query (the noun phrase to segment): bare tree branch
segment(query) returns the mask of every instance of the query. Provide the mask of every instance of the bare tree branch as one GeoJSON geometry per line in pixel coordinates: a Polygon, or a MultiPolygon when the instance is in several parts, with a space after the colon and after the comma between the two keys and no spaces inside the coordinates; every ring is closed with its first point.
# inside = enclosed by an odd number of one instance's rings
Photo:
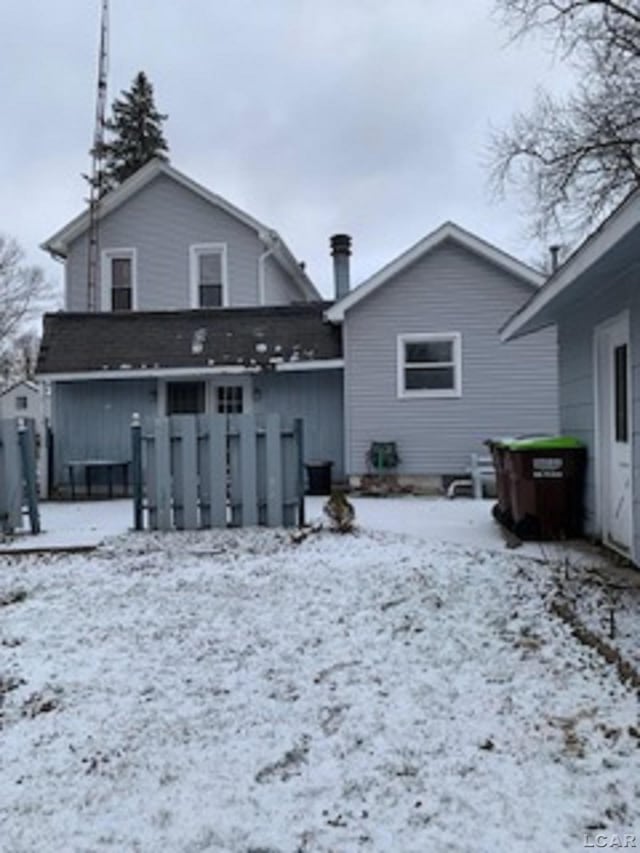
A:
{"type": "Polygon", "coordinates": [[[538,91],[530,111],[516,114],[508,128],[493,132],[489,145],[489,183],[499,195],[512,188],[528,209],[534,234],[542,238],[561,224],[578,233],[591,227],[628,193],[640,185],[640,51],[640,0],[497,0],[496,10],[515,39],[537,30],[552,36],[564,59],[577,70],[582,81],[570,96],[562,99],[538,91]]]}
{"type": "Polygon", "coordinates": [[[24,253],[16,241],[0,234],[0,352],[11,348],[15,338],[24,330],[24,324],[28,322],[38,310],[47,295],[47,288],[42,270],[37,267],[24,265],[24,253]]]}

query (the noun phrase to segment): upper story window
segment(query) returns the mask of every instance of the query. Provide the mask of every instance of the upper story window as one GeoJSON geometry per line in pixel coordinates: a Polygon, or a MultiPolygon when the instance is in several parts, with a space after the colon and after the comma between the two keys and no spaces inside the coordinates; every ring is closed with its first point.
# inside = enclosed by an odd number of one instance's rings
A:
{"type": "Polygon", "coordinates": [[[111,311],[127,311],[136,309],[136,249],[105,249],[102,254],[102,310],[111,311]]]}
{"type": "Polygon", "coordinates": [[[22,411],[27,410],[28,406],[28,401],[26,396],[17,396],[15,400],[16,409],[22,411]]]}
{"type": "Polygon", "coordinates": [[[425,397],[459,397],[461,393],[461,337],[459,333],[445,333],[441,334],[406,334],[398,336],[398,396],[402,398],[425,397]]]}
{"type": "Polygon", "coordinates": [[[227,291],[226,254],[226,244],[211,244],[191,245],[190,253],[191,305],[195,308],[205,308],[222,307],[228,304],[227,291]]]}

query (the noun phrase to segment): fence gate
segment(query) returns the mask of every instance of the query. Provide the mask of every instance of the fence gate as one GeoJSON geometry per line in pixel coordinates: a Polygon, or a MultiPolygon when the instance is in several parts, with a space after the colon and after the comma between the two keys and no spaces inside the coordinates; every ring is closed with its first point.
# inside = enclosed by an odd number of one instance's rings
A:
{"type": "Polygon", "coordinates": [[[13,418],[15,419],[0,419],[0,532],[10,534],[23,527],[23,519],[25,512],[29,517],[31,532],[40,533],[40,524],[37,494],[37,473],[35,425],[32,419],[13,418]]]}
{"type": "Polygon", "coordinates": [[[304,522],[303,428],[301,419],[285,421],[279,414],[261,415],[175,415],[155,419],[151,429],[143,428],[135,414],[132,426],[132,468],[134,496],[134,523],[136,529],[192,529],[235,526],[294,526],[304,522]]]}

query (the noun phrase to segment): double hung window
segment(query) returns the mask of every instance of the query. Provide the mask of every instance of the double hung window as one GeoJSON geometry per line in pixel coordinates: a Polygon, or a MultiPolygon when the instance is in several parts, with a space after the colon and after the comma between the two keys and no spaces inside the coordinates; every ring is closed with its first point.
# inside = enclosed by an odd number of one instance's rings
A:
{"type": "Polygon", "coordinates": [[[398,336],[398,396],[402,398],[423,397],[457,397],[461,395],[461,337],[459,333],[452,333],[430,334],[406,334],[398,336]]]}

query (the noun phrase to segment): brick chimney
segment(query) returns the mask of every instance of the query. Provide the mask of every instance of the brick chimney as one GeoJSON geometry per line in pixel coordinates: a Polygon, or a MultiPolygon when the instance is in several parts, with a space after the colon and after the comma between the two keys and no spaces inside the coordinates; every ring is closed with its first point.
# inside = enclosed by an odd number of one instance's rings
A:
{"type": "Polygon", "coordinates": [[[346,234],[337,234],[330,237],[331,253],[333,258],[334,278],[334,291],[336,301],[342,298],[348,294],[350,289],[350,273],[351,237],[346,234]]]}

